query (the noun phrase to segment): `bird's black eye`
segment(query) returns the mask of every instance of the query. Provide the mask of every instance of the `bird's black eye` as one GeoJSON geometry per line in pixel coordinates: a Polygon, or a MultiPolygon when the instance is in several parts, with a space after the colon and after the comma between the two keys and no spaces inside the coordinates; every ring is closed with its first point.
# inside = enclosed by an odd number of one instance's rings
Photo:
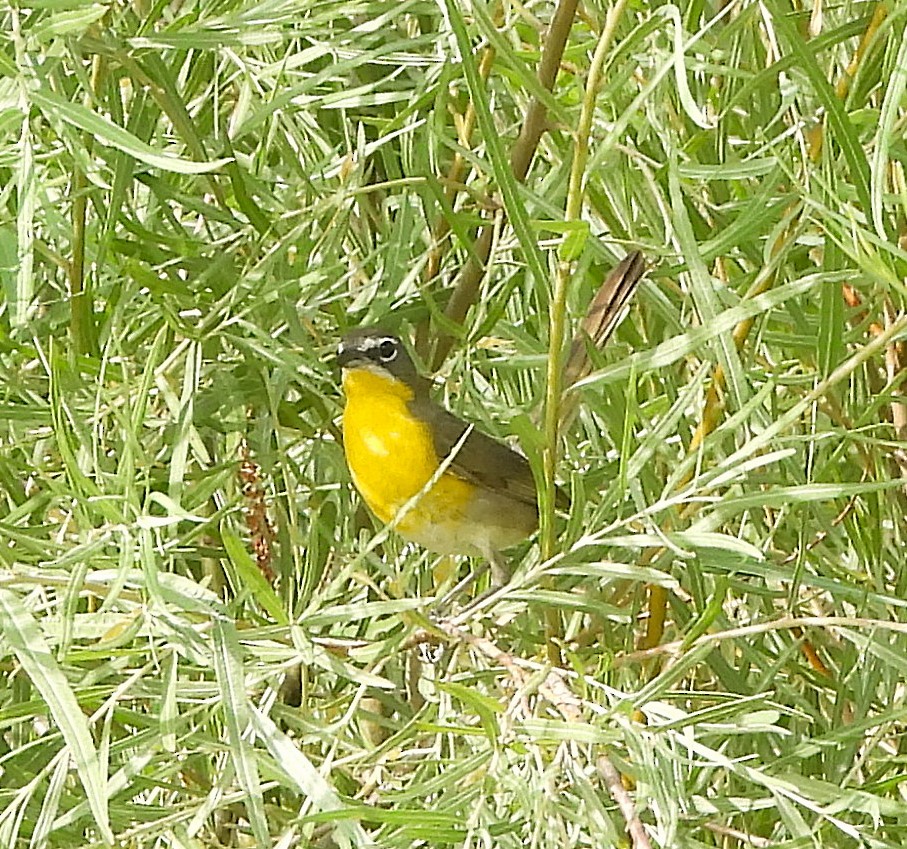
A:
{"type": "Polygon", "coordinates": [[[397,357],[397,347],[393,340],[384,339],[378,347],[378,355],[382,362],[391,362],[397,357]]]}

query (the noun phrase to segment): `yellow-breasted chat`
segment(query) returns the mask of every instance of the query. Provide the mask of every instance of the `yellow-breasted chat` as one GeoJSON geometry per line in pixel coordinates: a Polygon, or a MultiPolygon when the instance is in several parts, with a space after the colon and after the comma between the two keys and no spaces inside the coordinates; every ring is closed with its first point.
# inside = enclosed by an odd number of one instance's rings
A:
{"type": "Polygon", "coordinates": [[[528,538],[538,526],[536,487],[526,458],[443,409],[429,398],[429,381],[419,375],[407,350],[399,337],[377,328],[352,330],[343,337],[338,352],[345,398],[343,421],[344,450],[354,484],[373,513],[385,524],[397,519],[396,530],[407,539],[439,554],[480,556],[497,565],[499,552],[528,538]],[[448,465],[439,476],[438,469],[446,460],[448,465]]]}
{"type": "MultiPolygon", "coordinates": [[[[378,520],[394,524],[398,534],[438,554],[480,556],[491,563],[496,583],[506,574],[499,552],[529,538],[538,526],[537,490],[527,458],[448,412],[429,397],[430,382],[419,374],[403,342],[394,334],[378,328],[360,328],[345,333],[337,351],[344,395],[343,431],[344,453],[355,486],[378,520]]],[[[633,252],[609,278],[596,301],[596,330],[586,324],[585,334],[599,345],[604,342],[645,268],[640,254],[633,252]]],[[[584,369],[569,360],[565,373],[575,376],[584,369]]],[[[583,356],[587,350],[583,340],[573,345],[573,354],[583,356]]],[[[558,505],[566,506],[567,498],[558,492],[558,505]]]]}

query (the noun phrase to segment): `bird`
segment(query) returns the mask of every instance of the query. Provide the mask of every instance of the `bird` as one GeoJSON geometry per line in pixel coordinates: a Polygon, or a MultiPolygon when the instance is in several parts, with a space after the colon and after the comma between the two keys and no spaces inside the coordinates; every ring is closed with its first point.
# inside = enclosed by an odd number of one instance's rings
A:
{"type": "MultiPolygon", "coordinates": [[[[343,335],[336,351],[344,397],[342,432],[344,452],[354,486],[379,521],[391,525],[404,538],[440,555],[463,555],[482,558],[491,566],[494,586],[506,582],[509,572],[502,552],[530,538],[539,525],[538,498],[534,476],[526,457],[448,411],[431,398],[431,382],[420,373],[401,337],[383,328],[368,326],[351,329],[343,335]]],[[[596,333],[586,324],[588,335],[598,344],[609,334],[645,267],[636,251],[607,280],[602,290],[618,276],[622,282],[598,304],[599,320],[604,312],[604,334],[596,333]]],[[[569,500],[559,488],[554,495],[559,508],[569,507],[569,500]]],[[[574,355],[588,355],[583,340],[573,343],[574,355]]],[[[585,370],[568,364],[565,375],[585,370]]]]}

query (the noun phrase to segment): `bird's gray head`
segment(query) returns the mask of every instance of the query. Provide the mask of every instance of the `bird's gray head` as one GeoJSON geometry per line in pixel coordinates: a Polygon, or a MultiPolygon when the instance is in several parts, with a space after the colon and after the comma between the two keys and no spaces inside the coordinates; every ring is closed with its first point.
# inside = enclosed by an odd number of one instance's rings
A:
{"type": "Polygon", "coordinates": [[[338,347],[337,358],[338,365],[343,369],[365,368],[377,372],[384,372],[416,389],[419,382],[419,377],[409,352],[399,337],[380,328],[357,328],[344,334],[338,347]]]}

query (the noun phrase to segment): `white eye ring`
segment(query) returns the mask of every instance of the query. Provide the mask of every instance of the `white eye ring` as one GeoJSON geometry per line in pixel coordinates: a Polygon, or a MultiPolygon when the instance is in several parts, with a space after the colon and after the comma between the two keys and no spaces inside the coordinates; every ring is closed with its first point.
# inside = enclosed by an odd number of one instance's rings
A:
{"type": "Polygon", "coordinates": [[[383,338],[377,346],[378,354],[381,361],[387,363],[392,362],[398,355],[396,340],[389,338],[383,338]]]}

